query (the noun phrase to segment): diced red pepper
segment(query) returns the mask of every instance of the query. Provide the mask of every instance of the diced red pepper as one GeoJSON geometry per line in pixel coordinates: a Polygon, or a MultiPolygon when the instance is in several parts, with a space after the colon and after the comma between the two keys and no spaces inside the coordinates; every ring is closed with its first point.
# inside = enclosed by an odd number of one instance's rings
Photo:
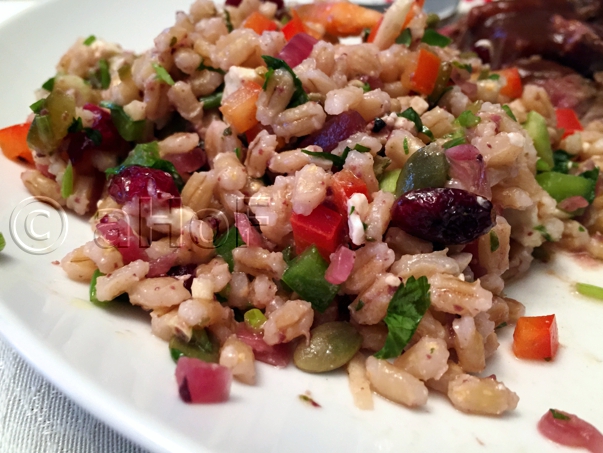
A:
{"type": "Polygon", "coordinates": [[[278,26],[274,22],[263,15],[259,12],[255,10],[243,23],[241,27],[251,29],[259,35],[266,31],[273,31],[277,30],[278,26]]]}
{"type": "Polygon", "coordinates": [[[374,10],[346,1],[339,1],[337,2],[313,3],[296,6],[295,9],[302,21],[319,23],[325,27],[326,33],[339,37],[346,36],[360,35],[365,28],[373,28],[382,16],[382,14],[374,10]]]}
{"type": "Polygon", "coordinates": [[[299,33],[306,32],[306,29],[303,22],[300,18],[298,14],[294,9],[291,12],[292,17],[290,21],[285,24],[281,30],[284,35],[286,40],[289,41],[294,36],[299,33]]]}
{"type": "Polygon", "coordinates": [[[27,136],[31,123],[23,123],[7,127],[0,130],[0,147],[4,155],[11,160],[21,160],[33,164],[33,159],[31,151],[27,144],[27,136]]]}
{"type": "Polygon", "coordinates": [[[508,97],[513,99],[518,98],[522,95],[523,89],[521,77],[517,68],[513,67],[514,68],[508,68],[497,71],[498,74],[505,77],[507,83],[500,89],[500,94],[508,97]]]}
{"type": "Polygon", "coordinates": [[[574,110],[569,108],[556,108],[557,129],[564,129],[564,133],[562,139],[578,131],[582,131],[583,127],[580,122],[574,110]]]}
{"type": "Polygon", "coordinates": [[[530,317],[522,317],[518,319],[513,336],[513,352],[518,358],[542,360],[552,360],[555,356],[559,345],[558,336],[558,332],[555,318],[555,314],[546,316],[530,317]]]}
{"type": "Polygon", "coordinates": [[[251,81],[245,81],[239,89],[223,100],[220,110],[227,122],[235,128],[238,133],[243,133],[255,126],[259,122],[256,118],[257,107],[256,103],[262,88],[259,84],[251,81]]]}
{"type": "Polygon", "coordinates": [[[367,38],[367,43],[371,43],[374,42],[376,36],[379,28],[383,20],[383,17],[381,17],[377,23],[371,30],[369,35],[367,38]]]}
{"type": "Polygon", "coordinates": [[[334,253],[337,248],[342,242],[344,223],[344,219],[342,215],[335,211],[323,205],[320,205],[307,216],[294,213],[291,217],[291,224],[296,247],[297,254],[301,254],[305,249],[313,244],[317,247],[322,256],[328,261],[330,254],[334,253]]]}
{"type": "Polygon", "coordinates": [[[410,77],[409,88],[414,91],[424,95],[428,95],[431,94],[435,86],[441,62],[441,60],[438,56],[431,52],[422,48],[419,51],[416,68],[410,77]]]}
{"type": "Polygon", "coordinates": [[[345,169],[336,173],[331,180],[331,187],[333,194],[333,200],[340,213],[342,213],[344,218],[347,218],[347,200],[355,193],[363,193],[368,199],[369,197],[368,190],[365,182],[360,178],[353,174],[350,170],[345,169]]]}

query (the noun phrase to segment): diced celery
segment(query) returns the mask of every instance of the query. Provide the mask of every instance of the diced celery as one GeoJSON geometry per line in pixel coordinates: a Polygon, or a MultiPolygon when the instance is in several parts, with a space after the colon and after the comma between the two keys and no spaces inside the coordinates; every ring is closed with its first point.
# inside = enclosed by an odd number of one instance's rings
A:
{"type": "Polygon", "coordinates": [[[143,141],[146,134],[147,126],[146,120],[139,120],[135,121],[124,111],[123,107],[113,103],[107,102],[101,102],[101,106],[110,109],[112,120],[120,135],[124,140],[138,142],[143,141]]]}
{"type": "Polygon", "coordinates": [[[532,139],[538,156],[551,168],[554,166],[553,154],[550,142],[550,138],[547,127],[546,121],[544,117],[535,111],[530,111],[527,116],[527,121],[523,125],[524,128],[528,133],[532,139]]]}
{"type": "Polygon", "coordinates": [[[299,294],[302,299],[311,303],[313,308],[323,313],[333,300],[339,288],[339,285],[334,285],[326,281],[324,276],[329,264],[323,259],[315,245],[312,245],[292,261],[282,277],[282,281],[290,288],[294,291],[299,294]]]}
{"type": "Polygon", "coordinates": [[[594,191],[596,182],[592,180],[583,177],[555,172],[545,172],[537,175],[536,179],[542,188],[546,191],[558,202],[560,202],[567,198],[574,196],[583,196],[588,202],[592,201],[594,191]]]}
{"type": "Polygon", "coordinates": [[[596,299],[603,300],[603,287],[593,285],[584,283],[576,283],[576,290],[581,294],[596,299]]]}
{"type": "Polygon", "coordinates": [[[380,190],[394,194],[396,191],[396,187],[397,181],[401,171],[401,169],[395,169],[397,170],[386,171],[380,181],[379,186],[380,190]]]}
{"type": "Polygon", "coordinates": [[[66,200],[73,192],[73,184],[74,180],[73,176],[73,166],[70,160],[64,172],[61,187],[61,197],[66,200]]]}

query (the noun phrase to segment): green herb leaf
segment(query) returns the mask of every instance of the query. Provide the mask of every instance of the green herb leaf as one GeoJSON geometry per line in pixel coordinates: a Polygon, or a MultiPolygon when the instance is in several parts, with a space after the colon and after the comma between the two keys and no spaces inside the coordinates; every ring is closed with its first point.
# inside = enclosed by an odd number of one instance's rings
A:
{"type": "Polygon", "coordinates": [[[107,60],[102,59],[98,61],[99,69],[99,73],[100,85],[101,89],[106,90],[110,85],[111,79],[109,70],[109,66],[107,60]]]}
{"type": "Polygon", "coordinates": [[[459,137],[457,137],[450,140],[444,143],[442,146],[444,149],[448,149],[456,146],[461,145],[466,143],[466,138],[463,136],[459,137]]]}
{"type": "Polygon", "coordinates": [[[370,148],[359,144],[356,144],[353,149],[357,151],[362,153],[366,153],[370,151],[370,148]]]}
{"type": "Polygon", "coordinates": [[[222,91],[216,92],[204,97],[202,97],[198,100],[203,103],[203,109],[208,110],[220,107],[223,97],[223,93],[222,91]]]}
{"type": "Polygon", "coordinates": [[[401,284],[392,298],[389,304],[386,316],[384,320],[388,328],[388,333],[384,347],[374,355],[380,359],[387,359],[399,356],[404,348],[409,342],[417,327],[427,310],[430,304],[430,295],[429,290],[430,286],[426,277],[422,275],[418,280],[411,276],[406,282],[401,284]]]}
{"type": "Polygon", "coordinates": [[[173,86],[175,82],[174,81],[170,75],[164,67],[156,63],[153,63],[152,65],[155,71],[157,79],[171,86],[173,86]]]}
{"type": "Polygon", "coordinates": [[[498,74],[490,74],[488,77],[489,80],[498,80],[500,79],[500,75],[498,74]]]}
{"type": "Polygon", "coordinates": [[[572,160],[572,155],[563,150],[557,150],[553,152],[554,167],[553,165],[552,171],[561,173],[568,174],[569,170],[573,164],[572,160]]]}
{"type": "Polygon", "coordinates": [[[279,69],[283,69],[289,72],[293,79],[295,89],[291,100],[287,106],[287,108],[292,108],[304,104],[309,100],[307,95],[303,88],[302,83],[287,63],[280,59],[266,55],[262,55],[262,58],[265,62],[268,68],[274,70],[279,69]]]}
{"type": "Polygon", "coordinates": [[[6,245],[6,241],[2,233],[0,231],[0,251],[1,253],[4,249],[6,245]]]}
{"type": "Polygon", "coordinates": [[[603,287],[593,285],[584,283],[576,283],[576,290],[581,294],[596,299],[603,300],[603,287]]]}
{"type": "Polygon", "coordinates": [[[405,137],[403,143],[403,147],[405,155],[408,155],[410,151],[409,148],[408,141],[407,137],[405,137]]]}
{"type": "Polygon", "coordinates": [[[439,33],[433,29],[427,28],[425,31],[421,42],[425,43],[429,45],[440,47],[445,47],[449,45],[453,40],[439,33]]]}
{"type": "Polygon", "coordinates": [[[505,104],[501,106],[503,110],[513,121],[517,122],[517,120],[511,109],[508,105],[505,104]]]}
{"type": "Polygon", "coordinates": [[[220,345],[216,338],[212,335],[208,335],[206,329],[202,328],[194,328],[192,334],[192,336],[189,342],[183,341],[179,336],[173,336],[169,343],[169,348],[172,359],[176,362],[182,357],[192,357],[210,363],[217,363],[219,359],[219,353],[220,345]]]}
{"type": "Polygon", "coordinates": [[[238,147],[237,146],[234,150],[234,151],[236,155],[238,160],[242,159],[241,158],[241,149],[238,147]]]}
{"type": "Polygon", "coordinates": [[[224,19],[228,33],[231,33],[233,30],[234,29],[232,23],[229,11],[225,9],[224,12],[224,19]]]}
{"type": "MultiPolygon", "coordinates": [[[[344,163],[345,163],[345,159],[343,159],[343,155],[339,156],[329,153],[325,152],[314,152],[303,149],[301,151],[306,154],[311,156],[331,161],[335,166],[339,167],[343,167],[344,163]]],[[[346,156],[347,158],[347,153],[346,156]]]]}
{"type": "Polygon", "coordinates": [[[508,325],[507,322],[502,322],[502,323],[495,327],[495,330],[505,327],[508,325]]]}
{"type": "Polygon", "coordinates": [[[534,231],[535,230],[541,233],[545,240],[550,242],[554,242],[552,238],[544,225],[538,225],[534,227],[534,231]]]}
{"type": "Polygon", "coordinates": [[[363,42],[367,42],[371,32],[371,29],[369,28],[364,28],[361,34],[362,43],[363,42]]]}
{"type": "Polygon", "coordinates": [[[42,84],[42,88],[46,90],[47,91],[52,92],[52,91],[54,87],[55,79],[56,78],[52,77],[42,84]]]}
{"type": "Polygon", "coordinates": [[[353,205],[350,210],[349,212],[349,216],[350,216],[354,213],[355,209],[355,206],[353,205]]]}
{"type": "Polygon", "coordinates": [[[554,419],[568,421],[566,420],[570,420],[570,417],[554,409],[549,409],[549,410],[552,415],[554,419]]]}
{"type": "Polygon", "coordinates": [[[83,42],[84,45],[89,46],[96,41],[96,37],[93,35],[91,35],[87,37],[83,42]]]}
{"type": "Polygon", "coordinates": [[[73,192],[73,168],[70,160],[64,172],[61,187],[61,197],[66,200],[73,192]]]}
{"type": "Polygon", "coordinates": [[[219,73],[223,75],[227,73],[223,70],[219,68],[215,68],[211,66],[208,66],[204,64],[204,59],[202,59],[200,64],[197,68],[197,72],[198,71],[206,70],[219,73]]]}
{"type": "Polygon", "coordinates": [[[275,71],[273,68],[269,68],[265,75],[264,83],[263,83],[262,88],[265,92],[267,88],[269,83],[269,82],[273,76],[275,71]]]}
{"type": "Polygon", "coordinates": [[[410,107],[401,113],[398,113],[398,116],[405,118],[413,122],[418,132],[424,134],[432,140],[434,140],[434,136],[432,132],[427,127],[423,125],[419,114],[411,107],[410,107]]]}
{"type": "Polygon", "coordinates": [[[111,118],[119,133],[122,138],[127,141],[143,141],[147,127],[146,119],[134,121],[124,110],[123,107],[113,103],[105,101],[100,102],[101,107],[108,108],[111,112],[111,118]]]}
{"type": "Polygon", "coordinates": [[[491,230],[489,235],[490,237],[490,246],[491,252],[494,252],[499,249],[500,245],[500,242],[497,234],[495,231],[491,230]]]}
{"type": "Polygon", "coordinates": [[[481,118],[469,110],[464,110],[455,121],[459,126],[466,128],[471,128],[477,126],[481,122],[481,118]]]}
{"type": "Polygon", "coordinates": [[[134,165],[162,170],[170,174],[179,190],[182,190],[184,183],[181,177],[171,162],[164,160],[159,157],[159,149],[157,140],[143,144],[138,144],[130,153],[121,165],[107,169],[105,172],[107,176],[116,175],[126,168],[134,165]]]}
{"type": "Polygon", "coordinates": [[[71,124],[68,129],[68,133],[75,133],[79,132],[83,129],[83,125],[81,117],[76,117],[78,118],[74,118],[71,124]]]}
{"type": "Polygon", "coordinates": [[[91,128],[83,128],[83,130],[86,136],[93,142],[95,146],[99,146],[102,142],[102,136],[101,132],[95,129],[91,128]]]}
{"type": "Polygon", "coordinates": [[[30,109],[36,114],[38,114],[41,112],[45,105],[45,99],[41,99],[37,101],[30,105],[30,109]]]}
{"type": "Polygon", "coordinates": [[[369,83],[363,83],[363,84],[362,88],[364,93],[371,91],[371,88],[369,83]]]}
{"type": "Polygon", "coordinates": [[[412,42],[412,36],[411,32],[409,28],[405,28],[396,39],[394,43],[409,46],[412,42]]]}
{"type": "Polygon", "coordinates": [[[596,186],[599,176],[599,168],[595,167],[594,169],[584,172],[578,175],[579,176],[587,180],[592,182],[590,189],[584,196],[590,205],[593,202],[596,196],[596,186]]]}
{"type": "Polygon", "coordinates": [[[231,252],[236,248],[245,244],[238,230],[235,226],[231,226],[228,230],[214,238],[214,244],[217,255],[222,257],[229,267],[230,272],[233,272],[234,268],[234,259],[231,252]]]}
{"type": "Polygon", "coordinates": [[[459,61],[454,61],[453,60],[452,65],[460,69],[462,69],[467,71],[470,73],[472,73],[472,68],[471,64],[458,62],[459,61]]]}

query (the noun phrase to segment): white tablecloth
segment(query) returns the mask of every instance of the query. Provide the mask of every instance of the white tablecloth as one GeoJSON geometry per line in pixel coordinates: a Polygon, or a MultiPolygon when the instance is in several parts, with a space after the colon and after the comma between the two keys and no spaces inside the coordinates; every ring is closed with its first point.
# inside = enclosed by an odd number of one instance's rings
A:
{"type": "MultiPolygon", "coordinates": [[[[0,336],[0,453],[146,453],[143,449],[134,444],[82,409],[58,390],[28,364],[0,336]]],[[[32,6],[35,1],[14,1],[0,0],[0,24],[12,16],[32,6]]]]}

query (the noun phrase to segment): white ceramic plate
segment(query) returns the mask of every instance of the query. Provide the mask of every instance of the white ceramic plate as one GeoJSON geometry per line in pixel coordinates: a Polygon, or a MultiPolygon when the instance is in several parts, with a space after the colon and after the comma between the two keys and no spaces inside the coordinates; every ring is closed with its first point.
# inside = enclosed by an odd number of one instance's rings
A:
{"type": "MultiPolygon", "coordinates": [[[[313,452],[484,451],[503,453],[564,450],[541,437],[536,430],[537,419],[551,407],[573,412],[603,428],[603,406],[599,395],[603,378],[603,336],[598,332],[603,322],[603,304],[574,295],[571,288],[572,281],[601,282],[601,266],[582,269],[571,258],[563,257],[547,266],[535,265],[529,277],[509,287],[508,293],[527,304],[529,316],[556,313],[562,347],[554,363],[519,361],[510,354],[512,326],[501,331],[501,347],[487,369],[522,397],[516,411],[498,419],[460,414],[441,396],[433,394],[424,408],[413,411],[376,397],[375,411],[363,412],[354,407],[343,372],[319,376],[301,373],[293,367],[280,371],[260,363],[258,386],[248,387],[235,383],[228,404],[196,406],[180,402],[166,344],[150,335],[149,316],[131,307],[101,309],[87,302],[87,286],[68,281],[58,266],[51,264],[93,236],[85,221],[72,215],[63,218],[47,206],[24,203],[28,196],[18,177],[23,168],[0,157],[0,228],[9,243],[0,257],[0,332],[41,372],[77,402],[133,440],[156,452],[313,452]],[[18,231],[15,237],[34,250],[54,245],[62,227],[66,227],[65,242],[50,254],[38,255],[24,252],[9,234],[11,213],[18,231]],[[309,390],[321,408],[314,408],[302,402],[297,396],[309,390]],[[50,232],[50,238],[40,241],[45,232],[50,232]]],[[[54,64],[77,37],[93,34],[139,51],[147,48],[159,31],[173,23],[175,9],[187,9],[188,0],[95,1],[55,0],[25,12],[0,28],[0,128],[25,120],[29,104],[34,101],[32,91],[54,73],[54,64]]]]}

